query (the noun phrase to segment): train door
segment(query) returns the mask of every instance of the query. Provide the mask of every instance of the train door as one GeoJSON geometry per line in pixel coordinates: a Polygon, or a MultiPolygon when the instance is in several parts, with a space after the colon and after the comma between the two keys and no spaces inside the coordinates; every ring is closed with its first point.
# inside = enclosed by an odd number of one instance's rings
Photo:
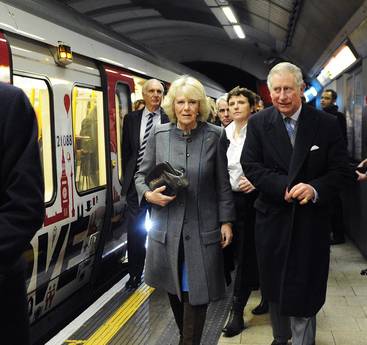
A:
{"type": "Polygon", "coordinates": [[[39,128],[39,141],[44,173],[46,214],[43,226],[32,239],[30,249],[27,253],[28,266],[27,277],[27,286],[29,306],[29,315],[31,322],[36,321],[67,299],[90,281],[95,258],[97,243],[104,228],[107,196],[107,186],[104,108],[104,97],[101,86],[101,80],[98,68],[89,59],[74,56],[74,63],[65,69],[56,65],[49,47],[8,33],[13,62],[13,74],[14,84],[23,89],[28,96],[36,112],[39,128]]]}
{"type": "Polygon", "coordinates": [[[124,260],[126,256],[127,239],[126,220],[124,217],[125,199],[121,196],[122,180],[123,180],[122,171],[123,158],[121,152],[123,118],[131,109],[131,93],[134,88],[134,84],[133,77],[126,71],[113,67],[104,65],[101,70],[105,77],[105,87],[107,91],[108,103],[109,125],[109,151],[111,166],[111,187],[110,191],[111,205],[111,226],[105,237],[104,242],[102,257],[104,259],[113,254],[117,254],[124,260]]]}

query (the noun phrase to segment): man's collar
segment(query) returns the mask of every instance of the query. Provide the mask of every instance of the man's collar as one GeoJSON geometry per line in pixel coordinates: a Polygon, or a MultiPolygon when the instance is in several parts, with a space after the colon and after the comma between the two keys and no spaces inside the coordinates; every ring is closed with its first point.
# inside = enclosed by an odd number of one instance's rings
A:
{"type": "MultiPolygon", "coordinates": [[[[302,109],[302,104],[301,104],[297,111],[293,114],[290,118],[296,122],[298,121],[299,116],[302,109]]],[[[283,119],[284,119],[288,116],[285,116],[282,112],[281,114],[283,119]]]]}
{"type": "MultiPolygon", "coordinates": [[[[151,112],[145,107],[144,107],[142,115],[145,116],[147,116],[152,113],[152,112],[151,112]]],[[[160,117],[161,113],[161,108],[159,107],[158,109],[153,112],[155,115],[159,115],[160,117]]]]}

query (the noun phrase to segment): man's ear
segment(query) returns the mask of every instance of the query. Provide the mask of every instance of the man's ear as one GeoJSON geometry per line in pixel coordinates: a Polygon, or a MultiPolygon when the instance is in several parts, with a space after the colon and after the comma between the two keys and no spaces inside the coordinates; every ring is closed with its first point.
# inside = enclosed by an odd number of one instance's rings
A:
{"type": "Polygon", "coordinates": [[[303,83],[302,84],[300,88],[300,92],[301,96],[304,96],[304,93],[306,85],[307,84],[303,83]]]}

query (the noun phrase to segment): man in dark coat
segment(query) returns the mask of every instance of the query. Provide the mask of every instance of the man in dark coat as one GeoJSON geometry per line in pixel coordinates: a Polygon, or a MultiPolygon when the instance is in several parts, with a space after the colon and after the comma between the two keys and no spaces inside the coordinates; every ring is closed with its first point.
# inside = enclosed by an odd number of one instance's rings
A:
{"type": "Polygon", "coordinates": [[[325,301],[329,263],[329,236],[330,222],[328,210],[328,204],[343,183],[353,178],[349,169],[344,140],[335,117],[303,104],[301,100],[304,87],[301,70],[296,66],[286,62],[277,65],[269,72],[268,81],[273,106],[253,115],[248,122],[247,135],[241,158],[241,162],[245,174],[260,193],[254,205],[257,211],[255,232],[260,274],[260,284],[264,295],[269,301],[274,340],[272,345],[285,345],[292,336],[292,345],[311,345],[315,343],[316,327],[316,315],[325,301]]]}
{"type": "MultiPolygon", "coordinates": [[[[330,205],[330,210],[332,222],[331,233],[331,244],[340,244],[345,242],[345,235],[344,237],[345,229],[343,213],[343,208],[341,195],[339,193],[339,196],[333,199],[330,205]]],[[[322,110],[331,114],[335,116],[338,120],[339,125],[346,144],[347,146],[347,134],[346,115],[338,111],[338,106],[335,104],[337,99],[337,92],[331,89],[327,89],[323,91],[321,98],[321,104],[322,110]]]]}
{"type": "Polygon", "coordinates": [[[134,289],[140,285],[145,259],[145,245],[146,239],[145,218],[147,209],[147,205],[139,206],[137,194],[135,186],[134,175],[137,170],[142,159],[147,141],[152,125],[164,123],[168,123],[168,118],[160,106],[164,91],[163,85],[157,79],[152,79],[145,82],[143,86],[142,92],[145,103],[145,107],[141,110],[131,112],[125,116],[123,124],[123,134],[122,155],[123,163],[122,167],[123,175],[123,179],[122,194],[126,196],[127,206],[128,248],[128,269],[130,277],[125,288],[134,289]]]}
{"type": "Polygon", "coordinates": [[[37,230],[41,227],[44,217],[44,195],[43,178],[39,153],[36,116],[26,96],[21,90],[10,85],[0,83],[0,136],[1,140],[0,149],[0,267],[0,331],[3,344],[26,345],[30,343],[29,336],[28,307],[25,282],[25,264],[22,254],[29,246],[30,241],[37,230]]]}

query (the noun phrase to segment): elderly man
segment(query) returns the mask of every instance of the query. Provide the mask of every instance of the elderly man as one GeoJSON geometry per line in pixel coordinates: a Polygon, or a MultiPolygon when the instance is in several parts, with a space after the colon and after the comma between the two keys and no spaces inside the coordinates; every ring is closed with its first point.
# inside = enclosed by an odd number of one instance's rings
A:
{"type": "Polygon", "coordinates": [[[329,240],[330,224],[328,204],[337,194],[340,187],[353,177],[349,169],[346,148],[337,120],[334,116],[319,111],[302,103],[304,84],[300,69],[295,65],[285,62],[274,66],[268,76],[268,85],[272,100],[273,106],[253,115],[248,121],[247,136],[241,158],[241,162],[245,174],[260,193],[254,205],[257,211],[255,232],[262,292],[269,301],[274,340],[271,345],[285,345],[291,337],[293,345],[315,345],[316,327],[316,315],[325,302],[329,264],[329,240]]]}
{"type": "Polygon", "coordinates": [[[217,112],[217,114],[220,120],[221,125],[222,127],[226,127],[228,124],[232,122],[232,120],[229,113],[229,109],[227,99],[227,94],[225,94],[221,96],[216,100],[217,112]]]}
{"type": "Polygon", "coordinates": [[[145,244],[146,238],[145,219],[147,208],[146,204],[139,206],[138,199],[135,187],[134,174],[138,169],[143,157],[148,137],[153,125],[168,122],[168,118],[161,107],[160,107],[164,91],[162,83],[155,79],[149,79],[143,86],[142,92],[145,105],[143,109],[129,113],[124,117],[122,154],[123,160],[123,178],[122,194],[126,195],[127,205],[128,247],[128,269],[130,277],[126,285],[126,289],[135,289],[140,285],[145,259],[145,244]]]}

